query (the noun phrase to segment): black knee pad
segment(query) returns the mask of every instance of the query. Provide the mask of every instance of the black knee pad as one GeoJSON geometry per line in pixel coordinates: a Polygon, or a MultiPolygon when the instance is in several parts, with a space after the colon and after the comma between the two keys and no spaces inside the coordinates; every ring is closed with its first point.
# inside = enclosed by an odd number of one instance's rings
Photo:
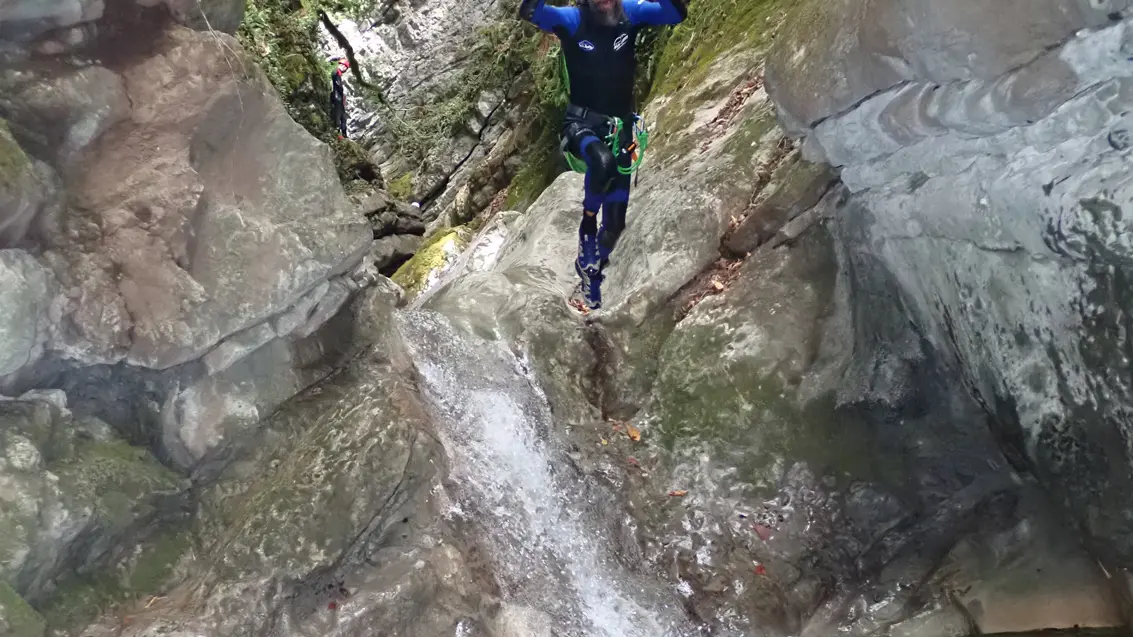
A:
{"type": "Polygon", "coordinates": [[[607,145],[600,140],[589,143],[584,152],[585,160],[591,173],[592,182],[602,193],[608,193],[613,189],[618,173],[616,160],[607,145]]]}

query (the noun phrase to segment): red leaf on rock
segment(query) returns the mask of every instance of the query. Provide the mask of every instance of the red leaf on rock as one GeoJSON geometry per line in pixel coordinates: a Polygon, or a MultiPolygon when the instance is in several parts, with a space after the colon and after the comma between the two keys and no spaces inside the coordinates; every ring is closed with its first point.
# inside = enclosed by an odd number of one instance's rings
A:
{"type": "Polygon", "coordinates": [[[333,602],[328,603],[328,609],[331,610],[336,610],[337,608],[337,603],[332,601],[333,602]]]}
{"type": "Polygon", "coordinates": [[[766,541],[770,538],[772,531],[771,529],[763,525],[759,524],[754,524],[753,528],[762,541],[766,541]]]}
{"type": "Polygon", "coordinates": [[[761,564],[760,564],[756,566],[754,570],[757,575],[766,575],[766,568],[761,564]]]}

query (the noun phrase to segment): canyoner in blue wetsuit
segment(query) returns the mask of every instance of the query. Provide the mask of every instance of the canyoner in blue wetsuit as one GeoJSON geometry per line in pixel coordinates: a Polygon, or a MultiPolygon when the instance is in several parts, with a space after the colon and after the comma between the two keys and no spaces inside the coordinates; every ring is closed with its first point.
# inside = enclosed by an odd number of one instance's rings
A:
{"type": "Polygon", "coordinates": [[[641,27],[678,24],[688,15],[684,0],[578,0],[579,6],[564,7],[548,6],[541,0],[522,0],[519,15],[545,31],[554,33],[560,40],[569,82],[570,103],[567,108],[561,132],[564,149],[586,162],[583,210],[579,233],[579,252],[575,265],[587,305],[593,310],[601,306],[602,273],[625,225],[629,196],[635,121],[634,86],[636,67],[635,47],[637,32],[641,27]],[[617,117],[623,124],[615,145],[617,157],[605,140],[615,132],[617,117]],[[598,227],[597,214],[601,207],[603,223],[598,227]]]}

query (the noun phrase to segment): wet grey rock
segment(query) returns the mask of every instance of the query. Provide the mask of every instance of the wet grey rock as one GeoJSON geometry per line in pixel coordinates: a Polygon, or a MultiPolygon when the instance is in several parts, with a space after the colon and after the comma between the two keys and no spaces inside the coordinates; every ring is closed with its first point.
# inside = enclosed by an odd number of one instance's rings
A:
{"type": "MultiPolygon", "coordinates": [[[[890,272],[919,330],[942,356],[955,359],[966,384],[995,417],[992,428],[1002,448],[1017,466],[1032,470],[1072,522],[1086,532],[1093,555],[1113,571],[1133,565],[1126,493],[1133,482],[1133,460],[1119,443],[1127,434],[1122,418],[1133,394],[1126,370],[1124,282],[1129,263],[1123,210],[1131,203],[1123,144],[1114,142],[1123,130],[1133,79],[1127,60],[1132,30],[1122,2],[998,6],[994,16],[974,3],[955,3],[935,20],[908,23],[960,36],[904,50],[900,84],[856,81],[879,59],[830,45],[826,38],[780,41],[780,54],[770,62],[771,92],[785,121],[837,166],[853,197],[837,218],[846,243],[874,256],[878,266],[890,272]],[[821,87],[812,80],[834,68],[846,69],[847,85],[821,87]],[[806,63],[788,60],[796,46],[808,46],[806,63]],[[980,65],[958,62],[973,51],[980,65]]],[[[874,42],[874,27],[849,22],[813,33],[841,33],[839,42],[874,42]]],[[[869,10],[909,10],[891,1],[869,10]]]]}
{"type": "Polygon", "coordinates": [[[414,254],[420,245],[422,240],[420,236],[416,235],[400,234],[402,235],[391,235],[377,239],[374,243],[372,257],[375,265],[385,274],[392,275],[397,268],[414,254]]]}
{"type": "Polygon", "coordinates": [[[129,118],[131,114],[130,99],[125,82],[121,76],[102,66],[88,65],[54,74],[18,66],[0,71],[0,85],[3,89],[0,99],[13,133],[27,151],[62,171],[71,170],[73,161],[91,144],[113,126],[129,118]]]}
{"type": "Polygon", "coordinates": [[[797,133],[826,118],[851,110],[859,101],[907,82],[920,80],[937,84],[971,81],[989,81],[1033,61],[1085,28],[1109,24],[1109,16],[1127,8],[1127,0],[1075,0],[1071,2],[1017,0],[995,8],[975,0],[930,5],[904,0],[885,0],[864,6],[847,0],[832,2],[808,1],[796,8],[768,57],[768,88],[789,131],[797,133]]]}
{"type": "Polygon", "coordinates": [[[383,191],[375,191],[358,202],[358,209],[361,214],[370,220],[375,239],[394,234],[404,234],[421,235],[425,233],[426,224],[433,219],[433,215],[419,207],[397,201],[383,191]]]}
{"type": "Polygon", "coordinates": [[[776,171],[770,178],[771,187],[761,192],[761,199],[751,205],[747,215],[734,231],[724,242],[724,248],[733,256],[741,257],[754,250],[775,235],[778,230],[804,212],[813,209],[836,178],[827,164],[811,164],[801,160],[794,154],[777,166],[776,171]]]}
{"type": "MultiPolygon", "coordinates": [[[[217,459],[216,480],[201,495],[204,505],[199,537],[203,547],[185,585],[168,593],[170,601],[184,594],[207,600],[205,612],[190,612],[171,603],[157,603],[146,609],[139,608],[124,635],[232,634],[286,625],[288,633],[362,637],[380,625],[403,635],[422,637],[440,634],[485,634],[479,610],[479,591],[470,568],[442,518],[437,468],[443,463],[437,441],[426,433],[425,413],[406,371],[407,361],[390,348],[390,306],[380,294],[374,300],[359,306],[356,326],[371,348],[314,391],[277,412],[255,433],[217,459]]],[[[116,634],[121,626],[112,618],[81,633],[89,637],[116,634]]]]}
{"type": "Polygon", "coordinates": [[[285,311],[318,285],[357,266],[368,247],[371,235],[363,219],[351,214],[332,166],[329,149],[309,137],[288,117],[260,74],[241,79],[230,71],[214,35],[173,28],[159,54],[136,61],[137,68],[111,70],[94,66],[50,77],[6,98],[14,103],[13,130],[66,132],[62,138],[36,138],[29,132],[27,145],[66,168],[62,185],[74,206],[43,239],[46,259],[62,283],[63,293],[51,348],[80,363],[113,363],[123,360],[142,367],[168,368],[199,358],[223,339],[285,311]],[[181,82],[187,67],[200,76],[201,82],[181,82]]]}
{"type": "MultiPolygon", "coordinates": [[[[243,19],[245,8],[245,0],[161,0],[168,8],[174,17],[182,24],[199,31],[218,31],[234,35],[243,19]]],[[[138,0],[139,4],[149,4],[155,0],[138,0]]]]}
{"type": "Polygon", "coordinates": [[[161,512],[178,509],[170,504],[182,497],[184,486],[178,476],[159,464],[148,450],[130,446],[113,435],[108,425],[89,419],[76,419],[67,408],[63,392],[33,392],[17,398],[0,398],[0,446],[4,453],[0,465],[0,481],[5,485],[0,523],[5,539],[1,552],[0,575],[21,596],[35,604],[48,599],[59,578],[96,567],[120,544],[158,520],[161,512]]]}
{"type": "Polygon", "coordinates": [[[62,206],[61,195],[57,175],[47,164],[28,156],[16,141],[4,120],[0,121],[0,196],[0,249],[26,245],[25,238],[55,221],[62,206]]]}
{"type": "Polygon", "coordinates": [[[26,41],[51,30],[94,20],[101,17],[105,8],[105,0],[69,0],[45,3],[38,0],[15,0],[0,4],[0,39],[26,41]]]}
{"type": "Polygon", "coordinates": [[[4,299],[0,307],[0,376],[11,374],[34,362],[42,355],[47,337],[48,318],[47,313],[53,290],[53,283],[50,272],[29,254],[21,250],[0,250],[0,298],[4,299]]]}

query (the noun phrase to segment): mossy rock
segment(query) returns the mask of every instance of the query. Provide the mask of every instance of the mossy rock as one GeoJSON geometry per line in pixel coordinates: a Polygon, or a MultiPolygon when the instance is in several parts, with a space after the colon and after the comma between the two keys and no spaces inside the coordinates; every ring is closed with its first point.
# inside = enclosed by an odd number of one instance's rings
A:
{"type": "Polygon", "coordinates": [[[331,144],[336,170],[340,180],[345,185],[359,180],[367,183],[376,188],[383,188],[383,182],[379,167],[374,164],[365,148],[353,140],[336,138],[331,144]]]}
{"type": "Polygon", "coordinates": [[[12,186],[26,170],[30,163],[29,159],[11,134],[5,120],[0,119],[0,188],[7,188],[12,186]]]}
{"type": "Polygon", "coordinates": [[[413,256],[395,272],[391,279],[406,290],[407,294],[412,297],[422,292],[427,284],[431,273],[446,265],[451,255],[458,254],[469,244],[471,232],[467,227],[460,227],[441,230],[429,237],[413,256]]]}
{"type": "Polygon", "coordinates": [[[46,623],[42,616],[37,612],[6,582],[0,580],[0,633],[8,637],[43,637],[46,627],[46,623]]]}
{"type": "Polygon", "coordinates": [[[167,528],[157,533],[116,564],[107,566],[94,573],[80,575],[74,574],[62,580],[47,601],[40,606],[47,625],[56,630],[69,631],[95,619],[118,604],[162,593],[171,580],[176,566],[187,552],[192,541],[189,530],[167,528]]]}
{"type": "Polygon", "coordinates": [[[388,184],[387,191],[391,196],[400,201],[409,202],[413,195],[413,172],[407,171],[392,181],[388,184]]]}
{"type": "Polygon", "coordinates": [[[663,346],[649,422],[661,443],[669,449],[704,443],[717,451],[726,464],[740,468],[746,481],[770,489],[785,466],[802,461],[818,473],[849,481],[894,482],[903,475],[899,457],[884,463],[868,425],[855,415],[837,410],[833,393],[802,397],[798,388],[806,377],[819,372],[814,359],[823,334],[825,318],[833,309],[837,269],[831,236],[817,229],[790,250],[760,252],[752,257],[722,295],[707,298],[680,323],[663,346]]]}
{"type": "Polygon", "coordinates": [[[764,49],[783,20],[785,13],[794,4],[785,0],[703,0],[690,4],[688,17],[681,24],[674,27],[664,43],[657,66],[651,96],[671,95],[683,86],[697,86],[703,82],[713,64],[721,54],[737,48],[752,50],[764,49]]]}
{"type": "Polygon", "coordinates": [[[181,484],[179,476],[157,462],[149,450],[132,446],[123,441],[90,441],[76,449],[74,456],[50,467],[60,480],[60,484],[75,506],[93,505],[97,513],[106,517],[106,521],[114,525],[129,523],[136,513],[133,507],[153,493],[176,490],[181,484]]]}

